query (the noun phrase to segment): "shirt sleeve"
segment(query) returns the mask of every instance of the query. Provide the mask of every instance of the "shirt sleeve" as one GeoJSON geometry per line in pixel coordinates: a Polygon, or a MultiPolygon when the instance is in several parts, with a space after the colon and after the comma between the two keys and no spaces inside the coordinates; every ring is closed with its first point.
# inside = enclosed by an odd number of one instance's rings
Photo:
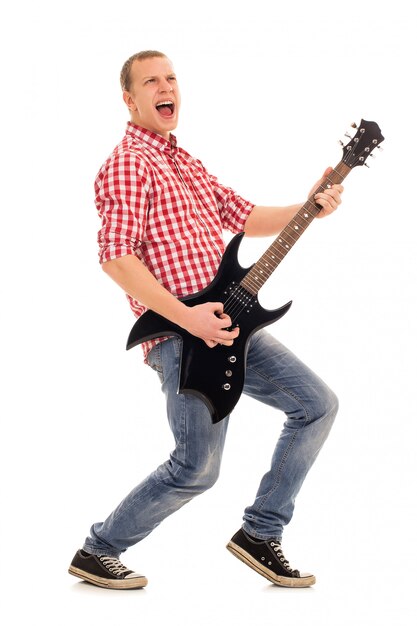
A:
{"type": "Polygon", "coordinates": [[[233,233],[238,233],[243,231],[247,219],[255,204],[242,198],[232,188],[225,186],[218,181],[217,177],[209,173],[200,160],[196,160],[196,164],[204,173],[208,177],[217,205],[219,211],[223,229],[228,230],[233,233]]]}
{"type": "Polygon", "coordinates": [[[221,184],[215,177],[211,176],[213,189],[219,209],[223,227],[233,233],[238,233],[243,231],[248,217],[255,205],[251,202],[244,199],[240,196],[232,189],[221,184]]]}
{"type": "Polygon", "coordinates": [[[149,176],[146,165],[137,154],[130,152],[125,152],[110,158],[100,171],[95,182],[95,202],[102,224],[101,228],[98,233],[99,255],[100,263],[135,253],[141,243],[146,226],[146,220],[149,190],[149,176]]]}

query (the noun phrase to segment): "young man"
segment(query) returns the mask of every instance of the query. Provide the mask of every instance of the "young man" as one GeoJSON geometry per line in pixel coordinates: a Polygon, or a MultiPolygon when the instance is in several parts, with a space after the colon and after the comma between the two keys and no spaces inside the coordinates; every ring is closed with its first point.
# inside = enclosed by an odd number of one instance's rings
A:
{"type": "MultiPolygon", "coordinates": [[[[124,64],[121,74],[123,97],[131,116],[125,137],[99,171],[95,184],[96,204],[102,223],[98,238],[102,268],[125,292],[135,315],[139,316],[148,308],[162,315],[212,347],[221,344],[230,346],[239,334],[238,328],[230,330],[231,320],[218,301],[190,307],[178,299],[207,287],[216,274],[224,248],[222,229],[236,233],[244,230],[247,236],[268,236],[280,232],[302,206],[262,207],[246,201],[207,172],[200,162],[178,147],[171,131],[176,129],[180,106],[180,93],[172,63],[163,53],[146,51],[133,56],[124,64]]],[[[263,330],[251,337],[248,353],[244,393],[284,412],[286,419],[274,452],[271,466],[262,479],[254,502],[244,510],[243,524],[228,544],[229,550],[250,567],[276,584],[293,587],[314,585],[315,577],[291,568],[281,549],[282,528],[291,520],[296,495],[329,432],[337,410],[337,399],[331,390],[287,349],[263,330]]],[[[69,569],[70,573],[102,587],[124,589],[144,587],[148,582],[145,577],[126,568],[119,560],[120,553],[147,536],[162,520],[214,484],[218,476],[229,418],[213,424],[206,405],[196,396],[176,393],[182,340],[172,337],[143,343],[145,361],[158,373],[167,402],[168,421],[175,438],[176,446],[169,459],[132,490],[104,522],[94,523],[82,549],[77,552],[69,569]]],[[[322,207],[320,217],[331,213],[341,202],[342,185],[332,185],[314,198],[322,207]]],[[[324,182],[330,168],[313,188],[324,182]]]]}

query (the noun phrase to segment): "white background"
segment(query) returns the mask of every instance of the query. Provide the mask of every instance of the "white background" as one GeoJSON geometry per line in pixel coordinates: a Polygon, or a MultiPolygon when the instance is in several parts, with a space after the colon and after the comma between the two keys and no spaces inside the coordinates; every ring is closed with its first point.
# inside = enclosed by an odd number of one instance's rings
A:
{"type": "MultiPolygon", "coordinates": [[[[416,315],[414,119],[417,102],[413,94],[416,22],[410,1],[297,2],[212,0],[206,4],[177,0],[61,3],[20,1],[3,11],[0,38],[2,66],[1,128],[2,382],[2,578],[2,611],[11,610],[7,623],[64,624],[136,623],[181,626],[215,624],[409,624],[416,612],[412,598],[415,581],[416,315]],[[99,224],[93,202],[92,184],[97,170],[123,134],[127,118],[117,79],[124,60],[134,52],[150,48],[163,50],[174,61],[184,102],[177,134],[180,145],[199,158],[224,182],[258,204],[283,204],[301,201],[327,165],[335,166],[342,156],[337,141],[353,121],[376,120],[385,136],[384,149],[367,167],[356,168],[346,181],[342,207],[333,216],[312,225],[263,290],[263,303],[274,308],[292,298],[293,309],[270,330],[310,364],[336,390],[342,406],[333,431],[298,498],[294,519],[285,534],[284,551],[295,566],[315,572],[318,582],[311,590],[286,590],[269,584],[228,554],[223,546],[240,525],[243,508],[252,501],[261,475],[266,469],[283,419],[244,397],[232,416],[221,478],[215,487],[166,521],[143,543],[124,555],[125,563],[149,576],[148,589],[135,592],[105,591],[77,581],[65,572],[93,521],[101,521],[128,491],[167,456],[172,446],[156,377],[143,363],[140,348],[125,353],[125,340],[134,320],[122,293],[98,268],[96,239],[99,224]]],[[[267,248],[268,240],[244,240],[241,263],[251,264],[267,248]]]]}

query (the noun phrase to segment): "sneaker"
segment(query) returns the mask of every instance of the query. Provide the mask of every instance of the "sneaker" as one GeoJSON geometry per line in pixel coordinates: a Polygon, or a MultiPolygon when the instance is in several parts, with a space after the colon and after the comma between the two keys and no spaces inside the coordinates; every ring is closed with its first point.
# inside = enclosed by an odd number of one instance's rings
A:
{"type": "Polygon", "coordinates": [[[278,541],[272,540],[261,540],[254,538],[249,535],[241,528],[232,538],[226,547],[234,555],[254,570],[275,584],[280,586],[291,587],[307,587],[313,585],[316,581],[315,577],[311,574],[301,573],[298,570],[290,568],[289,563],[282,553],[281,545],[278,541]]]}
{"type": "Polygon", "coordinates": [[[134,572],[123,565],[120,560],[114,557],[103,555],[98,556],[90,554],[82,550],[78,550],[73,559],[69,568],[69,573],[97,586],[114,589],[135,589],[145,587],[148,581],[145,576],[134,572]]]}

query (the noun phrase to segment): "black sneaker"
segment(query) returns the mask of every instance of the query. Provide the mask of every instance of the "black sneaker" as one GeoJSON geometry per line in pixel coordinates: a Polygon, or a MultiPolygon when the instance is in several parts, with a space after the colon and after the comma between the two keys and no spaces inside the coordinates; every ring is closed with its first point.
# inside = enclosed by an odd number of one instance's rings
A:
{"type": "Polygon", "coordinates": [[[78,550],[73,559],[69,568],[69,573],[95,585],[102,587],[114,589],[135,589],[145,587],[148,581],[145,576],[136,573],[124,566],[118,558],[104,555],[99,556],[90,554],[82,550],[78,550]]]}
{"type": "Polygon", "coordinates": [[[238,558],[254,570],[272,582],[277,585],[288,587],[307,587],[313,585],[316,581],[315,577],[311,574],[301,573],[297,570],[290,567],[288,562],[282,552],[280,543],[274,540],[259,540],[250,536],[241,528],[232,538],[226,547],[230,551],[238,558]]]}

